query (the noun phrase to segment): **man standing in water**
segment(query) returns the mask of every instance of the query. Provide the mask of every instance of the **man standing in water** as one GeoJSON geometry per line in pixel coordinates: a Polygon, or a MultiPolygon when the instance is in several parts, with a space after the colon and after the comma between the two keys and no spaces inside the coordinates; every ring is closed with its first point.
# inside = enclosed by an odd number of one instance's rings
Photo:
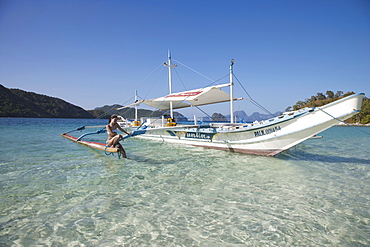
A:
{"type": "Polygon", "coordinates": [[[130,135],[130,133],[129,133],[120,127],[121,126],[117,123],[118,119],[118,115],[114,114],[110,117],[108,125],[106,125],[106,128],[108,136],[107,144],[112,147],[117,147],[124,158],[127,158],[126,152],[125,151],[119,142],[119,141],[122,137],[123,136],[117,133],[117,129],[127,134],[128,135],[130,135]]]}

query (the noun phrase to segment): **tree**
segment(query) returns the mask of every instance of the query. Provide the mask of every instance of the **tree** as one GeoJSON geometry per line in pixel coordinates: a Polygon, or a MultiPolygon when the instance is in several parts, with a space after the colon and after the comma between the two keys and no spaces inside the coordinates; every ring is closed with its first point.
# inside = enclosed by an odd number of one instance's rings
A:
{"type": "Polygon", "coordinates": [[[334,93],[331,91],[326,91],[327,98],[329,99],[333,99],[334,97],[334,93]]]}
{"type": "Polygon", "coordinates": [[[351,92],[349,91],[343,95],[345,96],[343,97],[346,97],[353,94],[355,93],[352,91],[351,92]]]}
{"type": "Polygon", "coordinates": [[[354,116],[345,122],[354,123],[366,124],[370,123],[370,99],[365,97],[363,101],[360,113],[354,116]]]}
{"type": "Polygon", "coordinates": [[[316,96],[317,100],[322,100],[326,99],[325,95],[322,93],[317,93],[317,98],[316,96]]]}
{"type": "Polygon", "coordinates": [[[313,102],[317,100],[317,97],[313,96],[311,96],[311,102],[313,102]]]}
{"type": "MultiPolygon", "coordinates": [[[[354,94],[355,93],[351,91],[344,94],[343,95],[343,91],[338,91],[335,94],[331,91],[327,91],[326,94],[328,97],[326,98],[324,94],[320,93],[317,93],[317,96],[312,96],[304,101],[298,101],[293,107],[293,110],[296,110],[301,109],[305,107],[319,107],[326,104],[330,103],[344,97],[354,94]]],[[[369,124],[370,122],[370,99],[365,97],[362,104],[361,111],[357,114],[350,118],[345,121],[348,123],[352,123],[369,124]]],[[[288,107],[285,111],[291,111],[292,107],[288,107]]]]}
{"type": "Polygon", "coordinates": [[[306,105],[306,103],[302,101],[300,101],[296,102],[296,103],[293,107],[294,111],[295,110],[299,109],[306,105]]]}
{"type": "Polygon", "coordinates": [[[342,97],[343,95],[343,91],[337,91],[337,92],[334,97],[337,99],[338,98],[342,97]]]}

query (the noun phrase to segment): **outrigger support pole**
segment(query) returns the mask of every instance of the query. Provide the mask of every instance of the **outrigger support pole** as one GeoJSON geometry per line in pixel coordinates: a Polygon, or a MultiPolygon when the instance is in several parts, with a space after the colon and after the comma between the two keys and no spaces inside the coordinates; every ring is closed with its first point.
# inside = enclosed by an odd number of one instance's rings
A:
{"type": "Polygon", "coordinates": [[[128,139],[126,138],[132,137],[143,134],[147,133],[146,132],[146,130],[144,129],[139,129],[132,131],[130,135],[127,135],[121,138],[121,140],[128,139]]]}
{"type": "Polygon", "coordinates": [[[82,126],[70,131],[64,132],[66,133],[70,133],[75,131],[79,131],[89,128],[99,128],[106,127],[102,125],[100,126],[82,126]]]}
{"type": "Polygon", "coordinates": [[[80,141],[83,137],[90,135],[104,133],[106,132],[106,130],[104,127],[103,129],[93,132],[91,132],[84,134],[79,137],[78,137],[76,141],[80,141]]]}

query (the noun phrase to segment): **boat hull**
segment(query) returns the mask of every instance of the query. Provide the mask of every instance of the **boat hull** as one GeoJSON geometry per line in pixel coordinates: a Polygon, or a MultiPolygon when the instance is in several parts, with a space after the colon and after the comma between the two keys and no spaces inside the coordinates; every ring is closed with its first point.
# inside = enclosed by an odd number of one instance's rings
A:
{"type": "Polygon", "coordinates": [[[287,113],[279,117],[257,123],[241,125],[231,125],[225,124],[222,126],[211,125],[206,127],[196,127],[181,128],[181,125],[172,129],[148,128],[145,133],[136,137],[158,141],[190,145],[250,154],[274,156],[302,142],[342,121],[351,117],[360,111],[364,94],[355,94],[320,107],[312,108],[307,108],[298,111],[287,113]]]}

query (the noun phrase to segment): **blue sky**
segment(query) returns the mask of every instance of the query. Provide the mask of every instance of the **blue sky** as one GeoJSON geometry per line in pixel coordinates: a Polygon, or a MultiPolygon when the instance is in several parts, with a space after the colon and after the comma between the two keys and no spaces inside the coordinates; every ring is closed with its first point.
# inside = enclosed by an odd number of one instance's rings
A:
{"type": "MultiPolygon", "coordinates": [[[[136,89],[140,97],[151,98],[165,95],[168,91],[166,70],[159,65],[167,60],[167,50],[171,50],[172,58],[210,78],[217,80],[227,75],[231,58],[236,60],[234,68],[235,75],[255,100],[272,112],[281,111],[298,101],[328,90],[362,92],[370,96],[370,0],[285,0],[185,1],[159,1],[145,0],[141,1],[107,0],[0,0],[0,83],[9,88],[17,88],[59,98],[87,109],[109,104],[130,102],[136,89]],[[163,74],[156,72],[146,77],[159,66],[163,74]]],[[[174,73],[174,91],[179,91],[206,86],[211,81],[179,65],[174,73]]],[[[246,100],[235,104],[235,110],[245,110],[248,115],[259,110],[246,100]]],[[[205,107],[205,111],[210,114],[217,111],[228,115],[228,104],[205,107]]],[[[248,98],[246,94],[236,85],[236,96],[248,98]]],[[[226,83],[229,78],[225,78],[219,82],[226,83]]]]}

